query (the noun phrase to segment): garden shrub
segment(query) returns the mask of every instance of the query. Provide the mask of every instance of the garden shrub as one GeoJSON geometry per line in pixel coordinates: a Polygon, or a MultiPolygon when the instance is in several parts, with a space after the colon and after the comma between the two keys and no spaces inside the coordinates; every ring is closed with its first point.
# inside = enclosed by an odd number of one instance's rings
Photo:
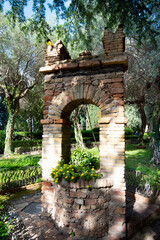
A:
{"type": "Polygon", "coordinates": [[[4,141],[0,141],[0,154],[3,154],[4,150],[4,141]]]}
{"type": "Polygon", "coordinates": [[[8,239],[8,235],[13,227],[15,226],[10,223],[14,221],[8,221],[8,216],[5,216],[3,220],[3,218],[0,219],[0,237],[1,237],[0,239],[3,240],[8,239]]]}
{"type": "MultiPolygon", "coordinates": [[[[27,140],[21,141],[23,140],[19,140],[15,141],[12,141],[12,146],[11,148],[14,153],[15,148],[22,147],[31,148],[29,147],[40,146],[42,145],[42,140],[27,140]]],[[[2,154],[4,151],[4,141],[1,141],[0,144],[0,153],[2,154]]]]}
{"type": "Polygon", "coordinates": [[[12,137],[13,141],[18,140],[26,140],[30,138],[30,132],[22,132],[24,131],[20,132],[14,131],[13,134],[13,139],[12,137]]]}
{"type": "Polygon", "coordinates": [[[70,163],[75,165],[79,165],[82,164],[84,166],[92,168],[92,167],[96,169],[99,169],[100,165],[100,159],[98,158],[93,157],[91,153],[87,152],[84,149],[83,151],[79,148],[75,149],[77,150],[72,151],[71,158],[71,159],[70,163]]]}
{"type": "Polygon", "coordinates": [[[126,127],[125,128],[125,136],[132,135],[134,134],[134,132],[132,128],[126,127]]]}
{"type": "MultiPolygon", "coordinates": [[[[13,140],[27,140],[31,139],[31,133],[29,132],[13,132],[13,140]]],[[[41,140],[42,138],[42,131],[37,131],[39,132],[33,132],[32,134],[32,138],[35,140],[41,140]]]]}
{"type": "Polygon", "coordinates": [[[13,152],[15,148],[20,147],[29,147],[27,148],[31,147],[36,146],[41,146],[42,144],[42,140],[26,140],[24,141],[12,141],[12,150],[13,152]]]}
{"type": "Polygon", "coordinates": [[[36,140],[41,140],[42,138],[42,131],[37,131],[39,132],[33,132],[33,139],[36,140]]]}
{"type": "MultiPolygon", "coordinates": [[[[93,141],[94,141],[94,139],[93,134],[91,130],[82,130],[82,132],[81,130],[84,142],[88,140],[93,141]]],[[[99,128],[94,128],[93,131],[97,142],[98,140],[99,142],[99,128]]],[[[74,130],[71,130],[71,142],[75,142],[75,139],[74,130]]]]}
{"type": "Polygon", "coordinates": [[[5,131],[6,130],[0,130],[0,141],[4,141],[5,139],[5,134],[6,136],[5,131]]]}
{"type": "Polygon", "coordinates": [[[135,135],[129,135],[125,136],[125,139],[139,139],[139,136],[135,135]]]}

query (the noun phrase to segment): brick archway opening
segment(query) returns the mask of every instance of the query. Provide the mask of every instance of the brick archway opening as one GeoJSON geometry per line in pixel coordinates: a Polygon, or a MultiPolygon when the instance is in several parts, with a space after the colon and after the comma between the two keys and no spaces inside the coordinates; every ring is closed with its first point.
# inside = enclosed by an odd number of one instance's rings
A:
{"type": "Polygon", "coordinates": [[[71,126],[73,129],[73,124],[70,120],[71,113],[78,107],[82,105],[87,105],[92,104],[96,106],[92,101],[93,100],[87,99],[80,99],[72,101],[67,105],[66,105],[62,111],[61,116],[62,120],[63,118],[62,131],[62,159],[64,159],[65,163],[69,163],[70,162],[71,150],[71,126]]]}
{"type": "Polygon", "coordinates": [[[43,195],[42,199],[43,203],[43,210],[49,212],[57,225],[63,232],[68,233],[74,231],[76,235],[76,239],[94,239],[94,237],[104,239],[124,239],[126,235],[125,226],[125,179],[124,175],[125,171],[125,151],[124,128],[125,124],[124,109],[124,90],[123,81],[124,73],[127,69],[127,58],[124,53],[124,34],[120,26],[115,33],[105,30],[103,39],[104,55],[98,56],[92,56],[90,52],[86,51],[80,54],[79,58],[71,60],[69,54],[61,41],[59,41],[55,44],[53,49],[50,47],[46,49],[46,66],[39,69],[45,76],[44,118],[41,122],[43,126],[42,160],[41,162],[43,177],[43,195]],[[89,182],[92,187],[92,192],[88,192],[86,188],[88,183],[80,179],[75,183],[71,183],[63,181],[57,186],[52,180],[50,176],[52,168],[57,166],[58,161],[64,158],[69,162],[70,156],[70,126],[69,115],[76,106],[83,104],[93,104],[99,107],[101,114],[99,121],[100,131],[100,169],[104,178],[89,182]]]}

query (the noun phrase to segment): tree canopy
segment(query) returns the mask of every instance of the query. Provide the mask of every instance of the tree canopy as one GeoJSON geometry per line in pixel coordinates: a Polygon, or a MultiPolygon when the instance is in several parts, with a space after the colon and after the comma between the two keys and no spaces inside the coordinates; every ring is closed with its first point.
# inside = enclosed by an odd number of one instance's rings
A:
{"type": "MultiPolygon", "coordinates": [[[[139,42],[143,38],[149,38],[154,41],[156,33],[159,33],[159,24],[160,8],[158,0],[120,0],[73,0],[69,1],[63,0],[54,0],[50,1],[44,0],[33,0],[33,16],[28,20],[27,27],[31,30],[37,32],[39,37],[45,36],[56,28],[51,26],[46,22],[46,4],[48,3],[48,5],[51,10],[56,12],[57,18],[63,19],[65,31],[73,36],[77,31],[80,35],[84,35],[87,40],[91,37],[91,31],[95,28],[97,21],[99,17],[103,20],[105,26],[111,29],[115,29],[121,23],[127,35],[134,33],[138,36],[139,42]]],[[[15,22],[17,18],[19,22],[25,22],[26,18],[24,14],[24,8],[29,2],[29,0],[1,0],[0,9],[2,12],[5,2],[9,2],[11,6],[11,10],[7,11],[6,14],[15,22]]]]}

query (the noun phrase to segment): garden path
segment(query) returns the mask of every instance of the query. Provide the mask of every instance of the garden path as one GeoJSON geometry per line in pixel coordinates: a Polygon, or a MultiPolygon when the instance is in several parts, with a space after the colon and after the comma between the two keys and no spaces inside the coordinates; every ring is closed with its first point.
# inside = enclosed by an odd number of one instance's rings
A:
{"type": "MultiPolygon", "coordinates": [[[[23,196],[19,199],[12,201],[11,203],[15,210],[15,211],[20,217],[22,221],[23,227],[20,228],[13,231],[14,239],[21,240],[19,239],[30,240],[34,239],[37,240],[64,240],[77,239],[74,237],[66,236],[59,232],[56,228],[52,220],[45,214],[41,212],[41,193],[40,191],[33,194],[23,196]]],[[[129,231],[128,235],[131,235],[133,233],[134,236],[128,238],[128,240],[160,240],[160,217],[155,219],[157,221],[148,221],[157,215],[160,209],[160,205],[152,204],[145,203],[141,198],[137,198],[135,202],[133,199],[128,197],[127,200],[127,219],[128,231],[129,231]],[[137,227],[141,228],[140,229],[137,234],[137,227]]]]}

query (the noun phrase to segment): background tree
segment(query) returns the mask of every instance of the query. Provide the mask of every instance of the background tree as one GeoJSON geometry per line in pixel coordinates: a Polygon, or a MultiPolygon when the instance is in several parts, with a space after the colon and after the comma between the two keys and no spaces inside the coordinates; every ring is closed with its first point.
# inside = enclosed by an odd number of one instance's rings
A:
{"type": "MultiPolygon", "coordinates": [[[[147,122],[147,118],[146,114],[148,109],[152,109],[152,112],[150,112],[150,118],[153,111],[153,105],[155,104],[156,98],[158,91],[156,80],[159,73],[160,67],[159,43],[157,48],[148,40],[143,40],[142,45],[138,47],[137,40],[134,35],[132,38],[128,39],[127,48],[127,52],[129,59],[129,66],[125,76],[125,104],[136,104],[138,110],[140,115],[141,121],[141,126],[139,134],[140,140],[140,144],[143,144],[143,137],[147,122]]],[[[159,35],[156,40],[158,44],[160,41],[159,35]]]]}
{"type": "Polygon", "coordinates": [[[43,108],[44,100],[43,102],[44,92],[44,88],[43,84],[39,83],[39,84],[29,91],[23,99],[21,99],[20,104],[20,109],[19,114],[16,119],[15,124],[15,130],[18,131],[26,131],[30,133],[30,137],[32,140],[33,134],[34,133],[39,133],[39,136],[42,135],[42,125],[40,122],[40,121],[43,117],[43,108]]]}
{"type": "Polygon", "coordinates": [[[6,105],[8,112],[8,119],[6,129],[5,147],[4,154],[9,156],[11,153],[11,144],[13,131],[16,117],[19,111],[20,105],[20,99],[24,98],[28,92],[30,90],[37,84],[42,80],[42,78],[39,73],[39,69],[43,62],[43,52],[44,52],[42,47],[34,44],[34,38],[29,35],[26,36],[20,29],[18,24],[15,25],[14,31],[8,20],[7,21],[1,13],[0,18],[0,72],[0,84],[1,92],[5,95],[5,99],[6,105]]]}

